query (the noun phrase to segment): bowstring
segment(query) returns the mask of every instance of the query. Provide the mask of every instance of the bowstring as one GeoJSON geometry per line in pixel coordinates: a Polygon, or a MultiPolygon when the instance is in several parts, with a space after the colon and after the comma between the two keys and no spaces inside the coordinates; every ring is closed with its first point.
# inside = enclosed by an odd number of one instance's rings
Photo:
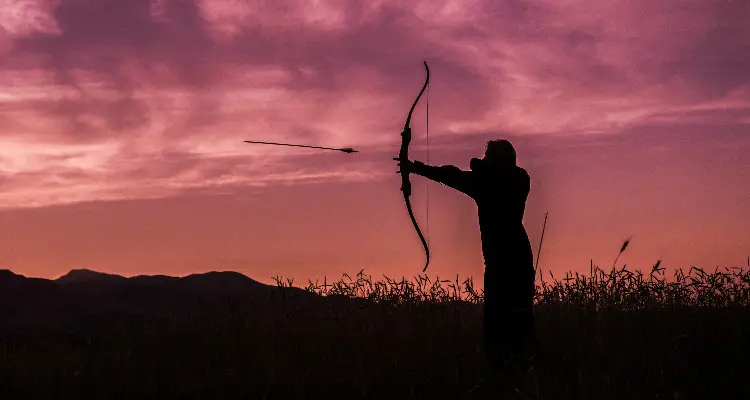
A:
{"type": "MultiPolygon", "coordinates": [[[[426,160],[428,165],[430,165],[430,156],[429,133],[429,98],[430,88],[428,85],[426,96],[426,136],[426,160]]],[[[428,246],[430,243],[429,215],[429,203],[430,205],[429,196],[429,183],[425,179],[426,195],[426,226],[427,240],[428,246]]]]}

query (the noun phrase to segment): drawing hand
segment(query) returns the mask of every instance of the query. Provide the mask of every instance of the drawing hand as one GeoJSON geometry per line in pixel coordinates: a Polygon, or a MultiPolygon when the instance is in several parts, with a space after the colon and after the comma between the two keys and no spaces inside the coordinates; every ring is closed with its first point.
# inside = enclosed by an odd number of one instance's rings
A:
{"type": "Polygon", "coordinates": [[[478,158],[472,158],[470,161],[470,169],[474,171],[475,171],[481,168],[483,164],[483,160],[478,158]]]}

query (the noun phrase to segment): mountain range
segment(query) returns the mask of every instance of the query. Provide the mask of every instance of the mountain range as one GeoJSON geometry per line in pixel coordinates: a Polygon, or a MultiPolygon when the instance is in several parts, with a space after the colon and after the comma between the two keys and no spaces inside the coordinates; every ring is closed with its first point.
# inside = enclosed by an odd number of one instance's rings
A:
{"type": "Polygon", "coordinates": [[[84,269],[75,269],[56,279],[47,279],[26,277],[7,270],[0,270],[0,332],[31,326],[56,327],[79,327],[93,320],[110,319],[114,320],[135,316],[163,316],[212,312],[234,302],[241,301],[248,303],[261,304],[284,299],[308,300],[321,297],[298,288],[284,288],[263,284],[237,272],[217,271],[180,277],[160,275],[144,275],[127,277],[84,269]]]}

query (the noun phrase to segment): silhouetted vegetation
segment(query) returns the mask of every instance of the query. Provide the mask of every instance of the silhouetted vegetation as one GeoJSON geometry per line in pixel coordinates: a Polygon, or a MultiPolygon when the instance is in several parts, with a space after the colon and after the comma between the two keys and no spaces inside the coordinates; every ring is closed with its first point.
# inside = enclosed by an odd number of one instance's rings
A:
{"type": "MultiPolygon", "coordinates": [[[[241,396],[254,399],[327,398],[462,399],[485,375],[481,350],[481,292],[474,289],[471,279],[440,280],[421,275],[410,280],[385,277],[377,282],[362,271],[354,277],[347,275],[337,282],[308,282],[305,291],[290,289],[294,281],[277,276],[277,286],[259,296],[213,294],[198,301],[195,292],[174,294],[191,300],[192,308],[173,307],[171,312],[147,313],[89,314],[86,323],[37,325],[4,332],[0,349],[0,398],[66,397],[85,393],[96,397],[159,398],[223,398],[241,396]]],[[[658,263],[646,274],[621,267],[607,272],[592,265],[588,276],[572,273],[558,280],[550,273],[539,272],[535,308],[540,354],[517,398],[541,399],[590,398],[658,398],[681,399],[747,397],[750,393],[748,357],[750,350],[750,269],[725,268],[707,272],[693,267],[668,277],[658,263]]],[[[120,300],[144,294],[142,286],[137,292],[119,290],[120,300]]],[[[475,391],[475,398],[490,398],[487,392],[475,391]]]]}

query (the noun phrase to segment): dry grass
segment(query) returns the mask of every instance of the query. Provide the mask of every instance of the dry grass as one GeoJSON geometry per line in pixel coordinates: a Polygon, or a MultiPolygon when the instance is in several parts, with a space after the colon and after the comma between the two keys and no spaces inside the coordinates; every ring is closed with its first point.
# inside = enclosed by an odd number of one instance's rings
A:
{"type": "MultiPolygon", "coordinates": [[[[86,393],[95,397],[309,399],[361,398],[366,399],[461,399],[483,378],[481,347],[481,291],[475,290],[471,279],[439,280],[422,274],[410,280],[385,277],[377,282],[361,271],[353,277],[346,275],[338,282],[307,282],[306,290],[323,296],[289,296],[282,290],[262,304],[231,297],[221,299],[220,312],[173,315],[169,318],[137,318],[98,325],[79,332],[26,332],[3,338],[0,344],[0,398],[24,393],[24,398],[73,396],[86,393]]],[[[642,398],[747,398],[750,394],[747,358],[750,353],[750,268],[724,268],[708,272],[692,267],[686,272],[678,270],[669,279],[658,263],[645,273],[616,267],[607,272],[591,265],[589,274],[568,273],[560,280],[540,270],[535,303],[541,356],[518,397],[531,399],[642,398]]],[[[292,286],[292,280],[277,277],[278,286],[292,286]]]]}
{"type": "MultiPolygon", "coordinates": [[[[658,261],[648,273],[628,270],[626,266],[606,271],[591,263],[589,276],[570,271],[559,281],[552,272],[548,272],[551,282],[547,281],[542,270],[538,271],[535,301],[536,305],[571,305],[592,310],[613,309],[630,311],[660,308],[711,307],[746,307],[750,305],[750,268],[726,267],[709,272],[691,266],[686,274],[683,269],[676,269],[670,279],[665,276],[665,270],[658,261]]],[[[457,275],[455,280],[430,279],[429,275],[417,275],[411,281],[405,278],[395,279],[383,275],[383,281],[375,281],[362,270],[353,278],[346,273],[339,281],[328,283],[325,277],[323,282],[311,281],[301,289],[323,296],[338,296],[367,299],[379,303],[395,304],[468,302],[474,304],[481,304],[483,300],[483,290],[477,291],[471,278],[460,281],[457,275]]],[[[294,281],[277,276],[273,278],[279,287],[292,287],[294,281]]]]}

